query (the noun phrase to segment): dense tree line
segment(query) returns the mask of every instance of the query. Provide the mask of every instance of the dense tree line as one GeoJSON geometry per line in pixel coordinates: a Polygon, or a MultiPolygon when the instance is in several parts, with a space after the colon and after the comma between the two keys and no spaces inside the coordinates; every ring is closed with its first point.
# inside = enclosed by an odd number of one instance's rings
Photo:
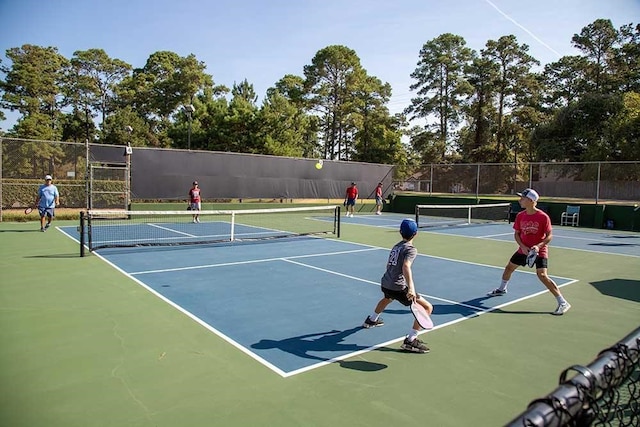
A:
{"type": "Polygon", "coordinates": [[[151,54],[142,68],[135,68],[98,48],[75,52],[70,60],[59,54],[56,48],[27,45],[6,50],[6,61],[0,62],[1,108],[19,112],[20,118],[5,136],[44,140],[83,141],[87,139],[107,144],[184,148],[410,165],[418,163],[623,160],[640,160],[640,25],[627,24],[616,30],[608,19],[598,19],[573,36],[572,43],[582,55],[563,57],[539,70],[539,62],[528,53],[528,47],[511,34],[489,41],[479,53],[469,48],[462,37],[446,33],[426,42],[419,52],[411,89],[416,94],[404,114],[391,115],[387,107],[393,90],[390,85],[367,73],[355,51],[343,45],[327,46],[316,53],[301,75],[285,75],[268,90],[259,106],[253,85],[245,79],[230,88],[216,84],[204,65],[193,55],[182,57],[166,50],[151,54]],[[413,119],[422,119],[427,125],[409,127],[413,119]]]}

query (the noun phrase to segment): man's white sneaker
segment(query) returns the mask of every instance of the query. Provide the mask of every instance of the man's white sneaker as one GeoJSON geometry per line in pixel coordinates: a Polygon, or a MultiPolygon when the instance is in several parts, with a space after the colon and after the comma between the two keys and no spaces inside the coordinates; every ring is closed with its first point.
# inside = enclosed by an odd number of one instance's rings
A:
{"type": "Polygon", "coordinates": [[[558,305],[557,309],[551,314],[556,315],[562,315],[568,311],[571,307],[571,305],[567,302],[566,302],[558,305]]]}

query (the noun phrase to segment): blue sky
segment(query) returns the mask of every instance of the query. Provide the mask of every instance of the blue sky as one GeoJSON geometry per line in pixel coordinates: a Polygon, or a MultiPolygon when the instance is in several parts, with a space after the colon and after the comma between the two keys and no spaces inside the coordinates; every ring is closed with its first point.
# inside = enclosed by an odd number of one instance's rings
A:
{"type": "MultiPolygon", "coordinates": [[[[135,68],[142,67],[153,52],[167,50],[185,56],[192,53],[207,66],[206,72],[212,75],[216,84],[232,85],[245,79],[253,85],[261,100],[268,88],[286,74],[301,75],[317,51],[329,45],[338,44],[354,49],[369,74],[391,84],[393,96],[388,106],[392,113],[402,111],[410,102],[410,73],[415,69],[420,49],[424,43],[444,33],[452,33],[464,37],[469,47],[478,51],[489,41],[513,33],[521,44],[529,44],[531,54],[543,64],[555,61],[562,55],[578,54],[571,46],[571,37],[597,18],[611,19],[616,28],[629,23],[638,24],[640,16],[640,0],[306,0],[101,0],[0,0],[0,50],[3,63],[7,64],[6,49],[27,44],[56,47],[68,59],[78,50],[101,48],[111,57],[126,61],[135,68]]],[[[9,113],[5,122],[0,122],[0,128],[9,129],[17,116],[9,113]]]]}

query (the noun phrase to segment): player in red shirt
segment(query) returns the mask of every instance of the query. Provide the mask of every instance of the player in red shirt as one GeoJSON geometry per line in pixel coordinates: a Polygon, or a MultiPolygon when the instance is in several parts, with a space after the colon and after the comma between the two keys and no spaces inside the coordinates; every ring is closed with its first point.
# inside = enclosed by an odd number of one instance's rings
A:
{"type": "Polygon", "coordinates": [[[351,182],[351,185],[346,189],[345,200],[344,204],[347,210],[346,217],[353,217],[354,214],[355,204],[358,197],[358,190],[355,182],[351,182]]]}
{"type": "MultiPolygon", "coordinates": [[[[190,205],[190,210],[197,212],[201,210],[201,198],[199,185],[197,181],[193,181],[192,187],[189,191],[190,205]]],[[[193,223],[199,223],[199,217],[198,213],[194,213],[193,218],[193,223]]]]}
{"type": "Polygon", "coordinates": [[[552,225],[548,215],[536,207],[539,196],[534,189],[526,189],[521,193],[517,193],[520,197],[519,203],[524,210],[517,214],[513,227],[515,231],[514,238],[518,245],[518,249],[512,256],[503,273],[501,285],[487,294],[491,296],[498,296],[506,294],[507,286],[512,274],[519,266],[527,265],[527,256],[530,250],[534,250],[537,254],[535,261],[537,277],[556,298],[559,307],[551,314],[562,315],[572,307],[563,297],[557,285],[547,274],[548,260],[548,245],[552,239],[552,225]]]}
{"type": "Polygon", "coordinates": [[[383,183],[379,182],[375,190],[376,213],[376,215],[381,215],[381,213],[383,205],[383,183]]]}

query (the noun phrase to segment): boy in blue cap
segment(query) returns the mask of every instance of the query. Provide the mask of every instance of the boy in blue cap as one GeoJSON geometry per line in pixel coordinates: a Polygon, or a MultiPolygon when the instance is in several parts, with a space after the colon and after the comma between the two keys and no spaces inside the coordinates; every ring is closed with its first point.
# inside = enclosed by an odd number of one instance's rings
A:
{"type": "MultiPolygon", "coordinates": [[[[433,307],[430,303],[416,292],[413,280],[411,266],[417,255],[417,251],[412,243],[418,231],[418,227],[415,221],[411,219],[406,219],[401,222],[400,233],[403,239],[393,247],[389,255],[386,270],[381,280],[381,289],[384,295],[375,307],[375,311],[365,319],[363,327],[368,328],[382,326],[384,323],[379,314],[394,300],[398,301],[405,306],[410,306],[414,300],[426,309],[429,315],[433,312],[433,307]]],[[[419,353],[426,353],[430,350],[424,343],[417,338],[421,328],[418,322],[414,319],[412,329],[406,337],[401,347],[404,350],[419,353]]]]}

